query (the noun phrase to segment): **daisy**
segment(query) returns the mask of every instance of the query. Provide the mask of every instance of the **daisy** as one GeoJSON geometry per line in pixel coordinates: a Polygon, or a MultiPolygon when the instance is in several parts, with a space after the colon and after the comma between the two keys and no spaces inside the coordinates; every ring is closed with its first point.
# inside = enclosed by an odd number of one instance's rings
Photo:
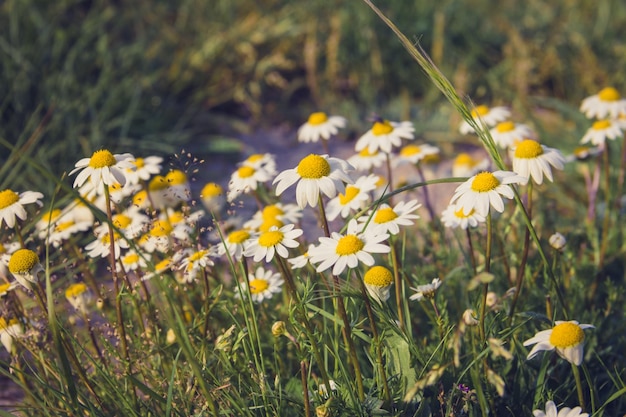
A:
{"type": "Polygon", "coordinates": [[[572,409],[565,407],[560,410],[559,411],[553,401],[547,401],[545,408],[545,412],[541,410],[534,410],[533,413],[534,417],[587,417],[590,415],[587,413],[582,413],[582,408],[578,406],[572,409]]]}
{"type": "Polygon", "coordinates": [[[16,318],[12,318],[7,321],[4,317],[0,317],[0,341],[7,351],[12,355],[15,353],[13,349],[14,345],[13,343],[15,339],[23,335],[24,333],[23,327],[21,322],[16,318]]]}
{"type": "Polygon", "coordinates": [[[396,167],[408,163],[415,165],[426,158],[429,158],[439,154],[440,150],[437,147],[426,144],[421,145],[410,145],[404,146],[394,160],[394,166],[396,167]]]}
{"type": "Polygon", "coordinates": [[[200,199],[205,208],[210,212],[218,213],[222,209],[225,204],[226,200],[224,196],[224,191],[222,187],[218,184],[213,182],[208,182],[202,189],[200,193],[200,199]]]}
{"type": "Polygon", "coordinates": [[[158,156],[150,156],[145,158],[137,157],[132,162],[132,167],[126,169],[125,172],[127,183],[134,185],[144,181],[148,181],[152,175],[160,174],[161,170],[161,163],[163,162],[163,158],[158,156]]]}
{"type": "Polygon", "coordinates": [[[591,143],[592,145],[602,147],[607,139],[613,140],[622,136],[623,133],[620,124],[614,121],[604,119],[594,122],[591,128],[589,128],[581,140],[581,144],[591,143]]]}
{"type": "Polygon", "coordinates": [[[271,176],[265,171],[261,169],[255,169],[254,167],[246,165],[242,165],[232,174],[228,186],[229,191],[228,192],[227,199],[230,203],[238,196],[241,194],[246,194],[256,190],[259,184],[265,183],[271,179],[271,176]]]}
{"type": "Polygon", "coordinates": [[[160,276],[171,269],[174,265],[174,261],[170,258],[166,258],[154,265],[154,270],[148,273],[142,277],[142,281],[146,281],[151,279],[156,276],[160,276]]]}
{"type": "Polygon", "coordinates": [[[358,153],[347,160],[347,162],[353,166],[358,171],[370,171],[374,169],[383,165],[387,158],[385,154],[381,152],[375,151],[370,153],[368,148],[366,147],[358,153]]]}
{"type": "Polygon", "coordinates": [[[11,257],[13,253],[21,248],[20,242],[13,242],[11,243],[0,243],[0,278],[7,279],[9,270],[8,269],[9,262],[11,257]]]}
{"type": "Polygon", "coordinates": [[[421,301],[425,299],[433,299],[437,290],[441,285],[442,281],[438,278],[434,278],[430,284],[422,285],[410,288],[417,292],[410,296],[410,300],[421,301]]]}
{"type": "Polygon", "coordinates": [[[141,270],[147,267],[145,256],[140,256],[137,252],[133,250],[129,250],[127,253],[120,257],[120,262],[116,263],[116,268],[118,272],[126,271],[127,272],[132,271],[136,271],[141,270]]]}
{"type": "Polygon", "coordinates": [[[575,365],[579,366],[582,362],[583,358],[583,347],[585,336],[583,329],[594,328],[594,326],[589,324],[580,324],[576,321],[556,321],[555,326],[551,329],[540,331],[533,337],[527,340],[523,344],[524,346],[535,345],[530,352],[527,359],[531,359],[541,351],[548,350],[556,350],[558,355],[575,365]]]}
{"type": "Polygon", "coordinates": [[[302,211],[296,204],[290,204],[275,203],[266,206],[262,209],[256,212],[251,219],[244,224],[244,227],[252,230],[267,231],[273,225],[280,227],[287,223],[297,223],[302,216],[302,211]]]}
{"type": "MultiPolygon", "coordinates": [[[[124,199],[131,196],[141,189],[141,185],[137,184],[131,184],[127,182],[124,186],[119,183],[116,183],[108,186],[110,197],[112,202],[116,204],[121,204],[124,199]]],[[[98,194],[102,193],[104,189],[102,186],[100,190],[96,190],[98,194]]]]}
{"type": "Polygon", "coordinates": [[[52,244],[56,248],[60,247],[65,241],[69,240],[72,235],[89,230],[92,226],[92,222],[82,221],[77,223],[76,221],[68,216],[63,216],[54,226],[51,230],[49,236],[47,236],[47,242],[52,244]]]}
{"type": "Polygon", "coordinates": [[[459,153],[453,162],[452,169],[452,177],[470,177],[480,172],[488,169],[490,161],[486,158],[478,159],[473,157],[467,153],[459,153]]]}
{"type": "MultiPolygon", "coordinates": [[[[108,230],[100,233],[95,240],[86,245],[85,248],[88,252],[88,255],[93,258],[100,257],[104,258],[110,255],[110,250],[111,244],[108,230]]],[[[118,233],[114,231],[114,253],[115,259],[119,259],[121,253],[121,249],[127,249],[129,246],[128,241],[118,233]]]]}
{"type": "Polygon", "coordinates": [[[27,217],[27,213],[23,205],[35,203],[40,207],[42,206],[40,199],[43,198],[43,194],[39,192],[27,191],[18,194],[10,189],[6,189],[0,192],[0,225],[4,222],[9,228],[13,228],[16,223],[16,217],[24,221],[27,217]]]}
{"type": "Polygon", "coordinates": [[[229,256],[235,261],[239,261],[248,247],[256,236],[254,233],[245,228],[232,231],[217,245],[217,255],[222,256],[228,252],[229,256]]]}
{"type": "Polygon", "coordinates": [[[536,139],[537,137],[536,133],[528,125],[520,123],[515,123],[511,121],[504,121],[499,123],[493,128],[490,131],[491,136],[496,144],[503,149],[507,149],[515,146],[519,142],[525,139],[536,139]]]}
{"type": "Polygon", "coordinates": [[[279,228],[273,227],[268,231],[262,233],[253,239],[249,247],[244,252],[244,256],[249,257],[253,257],[254,262],[258,262],[265,258],[265,262],[269,263],[277,253],[281,258],[289,258],[288,248],[295,248],[299,246],[299,242],[296,239],[304,233],[301,229],[295,229],[293,224],[289,224],[279,228]]]}
{"type": "Polygon", "coordinates": [[[360,227],[355,219],[351,219],[347,226],[347,231],[344,236],[334,231],[330,237],[319,237],[319,245],[314,247],[309,250],[310,260],[311,264],[320,264],[316,267],[317,272],[322,272],[333,266],[332,275],[340,275],[346,268],[357,268],[359,261],[368,266],[373,266],[374,260],[372,253],[390,253],[390,247],[384,244],[380,243],[390,236],[385,233],[376,233],[375,231],[369,230],[358,232],[360,227]]]}
{"type": "MultiPolygon", "coordinates": [[[[274,294],[281,292],[281,287],[284,282],[279,273],[276,273],[270,270],[266,270],[262,267],[258,267],[254,273],[250,272],[248,275],[248,284],[252,300],[257,303],[261,303],[265,300],[268,300],[272,298],[274,294]]],[[[237,291],[236,296],[240,297],[241,296],[237,291]]]]}
{"type": "Polygon", "coordinates": [[[190,186],[186,174],[180,170],[172,170],[164,177],[167,184],[167,190],[164,194],[167,207],[176,207],[179,203],[188,201],[191,196],[190,186]]]}
{"type": "Polygon", "coordinates": [[[414,220],[418,219],[420,215],[412,214],[421,206],[416,199],[407,202],[403,201],[398,202],[393,208],[387,204],[381,204],[373,214],[371,212],[367,215],[363,216],[358,219],[363,226],[367,225],[368,230],[372,230],[376,233],[388,233],[392,235],[398,234],[400,230],[400,226],[410,226],[414,224],[414,220]]]}
{"type": "Polygon", "coordinates": [[[308,264],[309,264],[310,257],[309,252],[314,246],[313,244],[309,244],[307,251],[303,254],[299,256],[293,258],[289,258],[288,261],[292,268],[293,269],[299,269],[303,268],[308,264]]]}
{"type": "Polygon", "coordinates": [[[599,147],[579,146],[573,150],[571,155],[567,155],[565,158],[566,163],[577,161],[584,161],[588,160],[593,157],[600,155],[603,151],[603,147],[599,147]]]}
{"type": "Polygon", "coordinates": [[[524,179],[513,172],[507,171],[498,171],[490,172],[484,171],[470,178],[465,182],[458,186],[449,204],[456,203],[459,209],[462,209],[464,214],[469,215],[473,209],[479,214],[486,217],[490,210],[490,206],[500,213],[504,210],[504,205],[502,197],[511,199],[515,196],[510,185],[519,183],[524,179]]]}
{"type": "Polygon", "coordinates": [[[39,282],[38,273],[44,271],[43,267],[40,262],[38,255],[34,251],[27,249],[18,249],[11,256],[8,266],[9,271],[23,287],[29,290],[33,290],[31,284],[39,282]]]}
{"type": "Polygon", "coordinates": [[[72,306],[76,310],[86,314],[88,305],[92,300],[92,296],[88,288],[83,282],[71,284],[65,291],[65,296],[68,301],[72,306]]]}
{"type": "Polygon", "coordinates": [[[114,155],[106,149],[102,149],[94,152],[90,158],[85,158],[81,159],[75,164],[75,168],[68,174],[71,175],[79,171],[72,187],[76,188],[80,187],[89,179],[94,189],[99,190],[101,184],[110,185],[117,183],[123,185],[126,183],[125,170],[133,168],[133,157],[130,153],[114,155]]]}
{"type": "MultiPolygon", "coordinates": [[[[213,252],[212,249],[202,249],[195,251],[191,251],[188,255],[181,259],[178,270],[183,270],[183,281],[187,283],[191,283],[195,281],[199,274],[206,270],[209,266],[214,266],[214,262],[210,258],[213,252]]],[[[177,261],[175,256],[175,261],[177,261]]]]}
{"type": "Polygon", "coordinates": [[[561,233],[557,232],[554,233],[554,234],[549,237],[549,243],[552,248],[558,251],[561,251],[565,246],[567,242],[566,238],[561,233]]]}
{"type": "Polygon", "coordinates": [[[139,240],[139,245],[145,250],[150,253],[157,251],[158,252],[165,253],[169,250],[173,228],[169,221],[161,219],[157,219],[152,222],[149,232],[139,240]]]}
{"type": "MultiPolygon", "coordinates": [[[[133,239],[144,233],[147,229],[150,222],[150,218],[135,208],[132,208],[123,213],[115,214],[112,217],[112,225],[128,239],[133,239]]],[[[104,233],[108,233],[108,224],[102,224],[93,230],[97,235],[100,235],[104,233]]]]}
{"type": "Polygon", "coordinates": [[[353,183],[347,172],[353,170],[353,167],[343,160],[322,155],[311,154],[302,159],[296,168],[283,171],[274,179],[273,184],[276,184],[276,195],[279,196],[289,187],[297,182],[296,195],[298,206],[302,209],[308,204],[312,207],[316,207],[320,198],[320,192],[331,198],[335,196],[338,192],[344,192],[344,183],[353,183]]]}
{"type": "Polygon", "coordinates": [[[317,142],[321,139],[325,140],[329,140],[332,135],[336,135],[339,129],[346,127],[347,121],[344,117],[338,116],[329,116],[323,112],[315,112],[310,115],[307,122],[300,126],[297,132],[298,141],[304,143],[313,142],[317,142]]]}
{"type": "Polygon", "coordinates": [[[397,122],[391,122],[387,120],[379,120],[374,123],[371,129],[359,138],[355,146],[357,152],[367,148],[369,153],[373,153],[380,149],[383,152],[388,154],[392,152],[392,147],[400,147],[402,143],[402,139],[414,140],[414,127],[411,121],[397,122]]]}
{"type": "Polygon", "coordinates": [[[363,209],[370,202],[371,198],[369,193],[377,188],[379,177],[376,175],[371,174],[367,176],[362,176],[357,179],[354,184],[350,184],[345,187],[345,191],[329,201],[326,207],[326,213],[328,220],[333,220],[340,215],[344,218],[348,217],[351,213],[363,209]]]}
{"type": "Polygon", "coordinates": [[[513,171],[524,178],[519,184],[526,185],[530,177],[538,184],[542,184],[544,175],[548,180],[553,181],[551,166],[557,169],[563,169],[565,159],[558,150],[544,146],[531,139],[525,139],[517,144],[514,148],[514,154],[512,160],[513,171]]]}
{"type": "Polygon", "coordinates": [[[381,304],[387,301],[390,296],[390,289],[393,282],[393,274],[389,269],[382,266],[372,266],[364,275],[363,279],[367,290],[370,296],[381,304]]]}
{"type": "Polygon", "coordinates": [[[479,223],[485,223],[485,216],[479,214],[473,209],[466,215],[460,207],[455,204],[450,204],[442,213],[441,218],[445,227],[452,228],[457,228],[459,227],[465,230],[469,227],[477,227],[479,223]]]}
{"type": "Polygon", "coordinates": [[[622,99],[619,92],[614,87],[606,87],[596,94],[586,98],[581,102],[580,111],[584,113],[588,119],[595,118],[602,119],[608,117],[614,119],[618,118],[621,114],[626,113],[626,100],[622,99]]]}
{"type": "MultiPolygon", "coordinates": [[[[481,119],[489,128],[497,124],[497,123],[505,120],[510,117],[511,113],[509,109],[503,106],[489,107],[485,105],[480,105],[471,110],[471,116],[478,125],[481,126],[481,119]]],[[[459,130],[461,134],[468,134],[475,133],[474,128],[465,120],[460,124],[459,130]]]]}

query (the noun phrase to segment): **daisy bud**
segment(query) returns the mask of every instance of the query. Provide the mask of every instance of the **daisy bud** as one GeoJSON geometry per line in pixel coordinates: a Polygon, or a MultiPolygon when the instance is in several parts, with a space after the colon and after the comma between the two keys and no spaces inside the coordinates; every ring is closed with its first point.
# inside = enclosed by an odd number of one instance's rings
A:
{"type": "Polygon", "coordinates": [[[279,337],[286,334],[286,326],[284,322],[282,321],[276,321],[272,326],[271,331],[274,337],[279,337]]]}
{"type": "Polygon", "coordinates": [[[388,300],[390,296],[390,289],[393,282],[393,274],[387,268],[380,266],[374,266],[367,271],[364,276],[364,282],[367,290],[370,296],[381,304],[388,300]]]}
{"type": "Polygon", "coordinates": [[[565,247],[566,243],[566,239],[561,233],[555,232],[549,239],[549,243],[551,247],[558,251],[560,251],[565,247]]]}
{"type": "Polygon", "coordinates": [[[19,249],[11,255],[8,266],[10,271],[21,285],[30,290],[32,290],[31,284],[38,282],[37,274],[43,270],[43,268],[36,253],[31,250],[25,249],[19,249]]]}
{"type": "Polygon", "coordinates": [[[463,323],[468,326],[474,326],[478,325],[478,321],[475,317],[476,313],[472,309],[468,309],[464,311],[462,318],[463,323]]]}

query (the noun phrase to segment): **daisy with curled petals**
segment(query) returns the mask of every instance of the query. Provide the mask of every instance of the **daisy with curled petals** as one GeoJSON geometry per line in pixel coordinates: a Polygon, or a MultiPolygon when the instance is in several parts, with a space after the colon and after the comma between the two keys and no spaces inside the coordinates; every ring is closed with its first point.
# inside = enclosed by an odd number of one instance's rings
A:
{"type": "Polygon", "coordinates": [[[295,248],[299,246],[299,242],[296,239],[304,233],[301,229],[295,229],[294,224],[289,224],[280,228],[274,227],[267,231],[262,233],[252,241],[250,245],[244,252],[244,256],[249,257],[253,257],[254,262],[258,262],[263,259],[269,264],[276,254],[283,258],[289,258],[288,248],[295,248]]]}
{"type": "Polygon", "coordinates": [[[394,280],[392,272],[388,269],[382,266],[373,266],[364,274],[363,278],[365,286],[369,295],[381,305],[389,299],[391,286],[394,280]]]}
{"type": "Polygon", "coordinates": [[[394,147],[401,147],[403,139],[414,140],[414,127],[411,121],[397,122],[393,122],[386,120],[376,120],[373,125],[372,128],[359,138],[355,146],[357,152],[367,149],[369,153],[373,153],[379,150],[387,154],[391,153],[394,147]]]}
{"type": "Polygon", "coordinates": [[[527,340],[523,344],[524,346],[535,345],[528,355],[527,359],[531,359],[540,352],[546,350],[556,350],[559,356],[573,364],[578,366],[582,363],[584,351],[583,350],[585,335],[583,330],[595,327],[589,324],[580,324],[576,321],[556,321],[555,326],[551,329],[540,331],[533,337],[527,340]]]}
{"type": "Polygon", "coordinates": [[[309,259],[312,264],[320,264],[316,267],[317,272],[322,272],[333,266],[332,275],[340,275],[346,268],[356,268],[360,262],[371,267],[374,263],[374,259],[371,253],[390,253],[390,247],[381,243],[390,236],[386,233],[377,233],[371,230],[359,231],[361,227],[354,218],[348,224],[346,234],[342,235],[336,232],[332,233],[331,237],[319,237],[319,244],[309,250],[309,259]]]}
{"type": "Polygon", "coordinates": [[[232,174],[228,186],[227,200],[231,202],[238,196],[241,194],[246,194],[257,189],[258,185],[270,180],[271,176],[265,171],[261,169],[255,169],[254,167],[246,165],[242,165],[232,174]]]}
{"type": "Polygon", "coordinates": [[[27,213],[24,207],[24,205],[35,203],[40,207],[42,206],[40,199],[43,198],[43,194],[39,192],[27,191],[18,194],[10,189],[6,189],[0,192],[0,225],[4,222],[9,228],[13,228],[16,223],[16,217],[24,221],[27,217],[27,213]]]}
{"type": "Polygon", "coordinates": [[[434,278],[430,284],[420,285],[412,289],[417,292],[410,296],[410,300],[421,301],[425,299],[433,299],[438,288],[441,286],[442,282],[439,278],[434,278]]]}
{"type": "MultiPolygon", "coordinates": [[[[254,273],[250,272],[248,275],[248,282],[247,284],[253,301],[257,303],[261,303],[265,300],[268,300],[272,298],[274,294],[281,292],[282,286],[284,282],[280,275],[270,270],[266,270],[262,267],[258,267],[254,273]]],[[[239,298],[242,295],[238,292],[234,295],[239,298]]]]}
{"type": "Polygon", "coordinates": [[[533,413],[534,417],[587,417],[590,415],[587,413],[582,413],[582,407],[578,406],[572,409],[565,407],[560,410],[557,409],[556,404],[552,401],[546,402],[545,411],[539,410],[534,410],[533,413]]]}
{"type": "Polygon", "coordinates": [[[436,147],[428,144],[416,145],[411,144],[403,147],[398,154],[394,159],[394,166],[396,167],[408,163],[415,165],[424,159],[430,157],[432,157],[439,154],[440,150],[436,147]]]}
{"type": "Polygon", "coordinates": [[[620,94],[614,87],[606,87],[596,94],[588,97],[583,100],[580,107],[581,112],[585,114],[587,118],[593,118],[602,119],[607,118],[617,119],[622,114],[626,114],[626,100],[621,98],[620,94]]]}
{"type": "Polygon", "coordinates": [[[392,235],[398,234],[400,230],[400,226],[410,226],[414,224],[414,220],[418,219],[420,215],[412,214],[421,206],[416,199],[407,202],[403,201],[398,202],[393,208],[387,204],[381,204],[373,215],[370,213],[359,218],[359,222],[365,227],[365,224],[368,230],[372,230],[376,233],[388,233],[392,235]]]}
{"type": "Polygon", "coordinates": [[[467,214],[464,213],[462,209],[455,204],[451,204],[442,212],[441,219],[445,227],[452,228],[457,228],[459,227],[465,230],[469,227],[476,227],[479,223],[483,223],[486,221],[485,216],[479,214],[473,209],[467,214]]]}
{"type": "Polygon", "coordinates": [[[358,171],[370,171],[374,169],[382,166],[385,162],[387,157],[384,153],[376,151],[370,153],[367,147],[358,153],[349,158],[348,158],[347,162],[353,166],[358,171]]]}
{"type": "MultiPolygon", "coordinates": [[[[502,106],[489,107],[485,105],[480,105],[471,110],[471,115],[475,122],[480,126],[481,124],[481,120],[489,127],[496,125],[496,124],[509,118],[511,114],[510,110],[506,107],[502,106]]],[[[460,124],[459,130],[461,134],[468,134],[475,133],[474,128],[465,120],[460,124]]]]}
{"type": "Polygon", "coordinates": [[[339,216],[346,218],[353,212],[363,209],[371,199],[369,192],[376,190],[379,176],[371,174],[367,176],[362,176],[357,179],[354,184],[350,184],[345,187],[345,191],[329,201],[326,207],[326,213],[328,220],[333,220],[339,216]]]}
{"type": "Polygon", "coordinates": [[[471,155],[467,153],[459,153],[455,158],[453,162],[452,169],[452,177],[470,177],[480,172],[488,169],[490,163],[487,158],[475,158],[471,155]]]}
{"type": "Polygon", "coordinates": [[[312,207],[316,207],[320,198],[320,192],[330,198],[334,197],[339,192],[344,192],[344,183],[354,183],[347,173],[354,169],[345,161],[325,155],[311,154],[301,160],[296,168],[283,171],[274,179],[273,184],[276,184],[276,195],[279,196],[289,187],[297,182],[296,195],[298,206],[302,209],[308,204],[312,207]]]}
{"type": "Polygon", "coordinates": [[[126,182],[125,169],[133,169],[133,156],[128,153],[115,155],[106,149],[102,149],[94,152],[90,158],[83,158],[76,163],[74,168],[69,175],[79,172],[72,187],[76,188],[80,187],[89,179],[95,190],[100,189],[100,184],[109,185],[117,183],[124,185],[126,182]]]}
{"type": "Polygon", "coordinates": [[[241,260],[243,254],[251,243],[256,234],[246,228],[232,231],[219,243],[217,245],[217,255],[222,256],[228,253],[231,258],[235,261],[241,260]]]}
{"type": "Polygon", "coordinates": [[[515,146],[519,142],[525,139],[536,139],[537,137],[536,133],[528,125],[521,123],[517,123],[510,121],[504,121],[499,123],[489,131],[495,143],[502,149],[507,149],[515,146]]]}
{"type": "Polygon", "coordinates": [[[553,179],[551,167],[562,170],[565,162],[564,158],[558,150],[544,146],[531,139],[526,139],[519,143],[515,146],[512,161],[513,171],[525,179],[519,184],[526,185],[530,177],[538,184],[542,184],[544,176],[549,180],[553,182],[553,179]]]}
{"type": "Polygon", "coordinates": [[[581,144],[591,143],[592,145],[602,147],[605,143],[607,139],[612,140],[622,136],[622,129],[619,122],[608,120],[600,120],[593,123],[592,127],[589,128],[581,140],[581,144]]]}
{"type": "Polygon", "coordinates": [[[31,284],[39,282],[38,274],[44,271],[44,269],[40,262],[38,255],[34,251],[27,249],[19,249],[12,254],[8,266],[9,272],[16,278],[17,282],[27,289],[32,290],[31,284]]]}
{"type": "Polygon", "coordinates": [[[479,214],[483,216],[487,216],[491,207],[500,212],[504,211],[504,203],[502,197],[510,199],[514,198],[514,193],[510,185],[520,183],[524,178],[510,171],[498,171],[490,172],[484,171],[470,178],[465,182],[458,186],[449,204],[456,203],[466,216],[474,210],[479,214]]]}
{"type": "Polygon", "coordinates": [[[313,142],[317,142],[321,139],[325,140],[329,140],[332,135],[336,135],[339,129],[346,126],[347,121],[344,117],[338,116],[329,116],[323,112],[314,112],[309,117],[306,123],[300,126],[297,132],[298,141],[304,143],[313,142]]]}

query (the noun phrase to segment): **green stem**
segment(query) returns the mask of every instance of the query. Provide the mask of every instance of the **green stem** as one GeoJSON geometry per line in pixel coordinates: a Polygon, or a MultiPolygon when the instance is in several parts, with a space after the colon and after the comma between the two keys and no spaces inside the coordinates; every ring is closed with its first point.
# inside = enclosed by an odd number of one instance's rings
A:
{"type": "Polygon", "coordinates": [[[580,377],[580,373],[578,368],[576,364],[571,363],[572,371],[573,372],[576,383],[577,393],[580,407],[581,407],[583,411],[586,409],[585,402],[583,391],[582,382],[580,377]]]}
{"type": "Polygon", "coordinates": [[[403,283],[400,275],[396,248],[395,239],[391,241],[391,256],[394,278],[395,294],[399,326],[402,332],[405,332],[406,326],[404,316],[402,291],[403,283]]]}
{"type": "MultiPolygon", "coordinates": [[[[515,292],[510,306],[508,322],[510,327],[512,323],[515,310],[519,297],[523,283],[524,274],[528,256],[530,239],[530,232],[529,228],[526,228],[521,262],[517,274],[515,292]]],[[[533,182],[529,181],[527,194],[528,202],[528,216],[532,217],[532,200],[533,182]]]]}
{"type": "MultiPolygon", "coordinates": [[[[479,329],[480,337],[483,344],[486,340],[485,329],[486,303],[489,287],[489,283],[485,283],[483,286],[483,293],[480,306],[479,329]]],[[[490,212],[489,212],[486,219],[487,229],[487,238],[485,254],[485,272],[490,273],[490,266],[492,247],[492,217],[490,212]]]]}

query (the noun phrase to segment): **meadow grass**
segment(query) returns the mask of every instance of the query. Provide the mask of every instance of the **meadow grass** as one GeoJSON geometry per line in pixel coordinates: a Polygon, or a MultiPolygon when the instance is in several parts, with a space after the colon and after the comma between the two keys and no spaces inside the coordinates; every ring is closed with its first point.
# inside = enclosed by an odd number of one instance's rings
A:
{"type": "MultiPolygon", "coordinates": [[[[120,123],[69,124],[90,133],[80,157],[67,162],[71,151],[42,142],[59,128],[54,111],[41,108],[15,142],[0,137],[0,145],[9,152],[1,171],[6,174],[0,194],[3,280],[0,335],[9,355],[0,371],[23,389],[25,397],[14,409],[22,415],[44,416],[75,415],[125,416],[176,415],[306,415],[525,416],[553,401],[559,409],[579,406],[591,416],[619,416],[626,410],[624,373],[626,338],[623,299],[624,271],[624,137],[617,119],[618,136],[582,150],[575,147],[593,121],[573,112],[578,102],[560,102],[555,119],[579,126],[566,140],[545,140],[541,133],[556,131],[537,111],[528,117],[541,142],[565,154],[563,169],[550,168],[555,181],[521,184],[518,177],[501,192],[510,198],[486,211],[466,200],[453,207],[452,220],[471,222],[465,229],[433,209],[453,196],[443,185],[468,183],[474,191],[486,185],[475,182],[478,168],[488,173],[510,172],[518,151],[500,147],[488,117],[477,119],[475,104],[461,98],[436,63],[408,38],[381,12],[378,17],[361,3],[340,9],[338,27],[352,6],[358,19],[379,22],[371,37],[390,40],[378,53],[405,48],[395,55],[405,60],[397,76],[418,78],[414,58],[430,80],[419,82],[440,90],[476,134],[460,135],[455,128],[446,135],[484,148],[484,153],[467,155],[476,168],[460,172],[450,141],[432,142],[438,149],[427,155],[424,140],[415,138],[420,120],[402,125],[379,119],[357,129],[370,139],[355,146],[381,150],[375,167],[351,158],[358,171],[329,155],[323,138],[292,150],[303,157],[295,167],[259,148],[234,168],[229,186],[190,187],[204,165],[192,155],[182,151],[178,158],[181,170],[166,169],[163,159],[132,141],[113,145],[112,138],[127,138],[137,122],[132,102],[120,123]],[[547,341],[558,348],[527,358],[533,345],[523,343],[549,328],[554,330],[547,341]],[[60,176],[40,153],[64,154],[60,176]],[[557,323],[574,320],[591,328],[557,323]],[[338,206],[350,206],[343,215],[334,212],[338,206]],[[118,126],[107,132],[97,127],[118,126]]],[[[291,21],[305,11],[283,4],[267,16],[258,8],[250,8],[244,20],[236,6],[220,2],[216,16],[232,16],[218,30],[244,39],[255,34],[288,41],[290,32],[303,29],[291,21]],[[272,20],[284,13],[281,26],[272,20]],[[240,25],[227,31],[232,20],[240,25]]],[[[204,8],[189,1],[178,10],[177,33],[163,34],[175,38],[202,20],[204,8]]],[[[193,54],[180,56],[174,84],[183,90],[194,84],[193,62],[206,62],[193,54]]],[[[500,86],[486,97],[472,96],[476,104],[508,103],[528,99],[521,91],[500,86]]],[[[197,54],[214,58],[232,40],[227,36],[209,36],[197,54]]],[[[140,1],[138,10],[127,12],[143,20],[168,11],[165,2],[153,10],[140,1]]],[[[311,116],[307,127],[331,133],[328,115],[311,116]]],[[[310,70],[338,81],[342,66],[310,70]]],[[[311,20],[307,39],[311,48],[320,41],[312,37],[323,23],[311,20]]],[[[3,6],[18,17],[32,12],[11,1],[3,6]]],[[[87,26],[99,40],[109,35],[100,25],[87,26]]],[[[364,92],[363,100],[372,106],[379,99],[364,92]]],[[[122,95],[132,91],[108,79],[122,95]]],[[[115,6],[103,1],[101,11],[111,13],[115,6]]],[[[192,134],[181,127],[171,138],[192,134]]],[[[85,17],[103,23],[89,8],[85,17]]],[[[602,2],[597,19],[611,3],[602,2]]],[[[518,109],[512,120],[528,113],[518,109]]],[[[326,48],[333,48],[332,30],[326,48]]],[[[260,95],[243,101],[255,104],[260,95]]]]}

